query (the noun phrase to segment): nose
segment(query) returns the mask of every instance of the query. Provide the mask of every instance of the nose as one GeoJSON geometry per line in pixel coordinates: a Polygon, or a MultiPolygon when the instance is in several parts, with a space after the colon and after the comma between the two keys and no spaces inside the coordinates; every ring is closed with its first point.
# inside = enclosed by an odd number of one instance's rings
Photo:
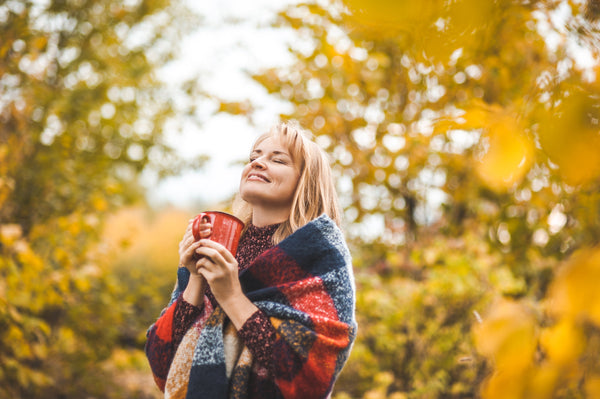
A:
{"type": "Polygon", "coordinates": [[[263,169],[265,168],[265,165],[262,159],[262,157],[257,157],[251,163],[252,168],[263,169]]]}

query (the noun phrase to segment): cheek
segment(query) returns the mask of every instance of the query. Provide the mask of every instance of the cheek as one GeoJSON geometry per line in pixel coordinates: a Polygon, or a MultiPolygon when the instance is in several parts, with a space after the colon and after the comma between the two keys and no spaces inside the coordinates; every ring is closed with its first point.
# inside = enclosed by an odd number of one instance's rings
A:
{"type": "Polygon", "coordinates": [[[247,168],[244,168],[242,171],[240,178],[239,185],[238,189],[240,193],[243,191],[244,186],[245,178],[247,174],[247,168]]]}
{"type": "Polygon", "coordinates": [[[297,176],[293,176],[288,179],[288,184],[287,191],[289,191],[289,195],[292,196],[295,192],[297,188],[299,181],[299,177],[297,176]]]}
{"type": "Polygon", "coordinates": [[[245,165],[241,172],[240,179],[240,185],[245,179],[245,178],[249,172],[250,168],[250,166],[249,165],[245,165]]]}

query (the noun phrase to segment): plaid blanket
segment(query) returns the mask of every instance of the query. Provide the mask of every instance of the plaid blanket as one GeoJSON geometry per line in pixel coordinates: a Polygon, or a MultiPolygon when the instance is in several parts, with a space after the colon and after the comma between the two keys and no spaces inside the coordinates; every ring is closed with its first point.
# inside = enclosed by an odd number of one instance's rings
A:
{"type": "MultiPolygon", "coordinates": [[[[192,359],[186,398],[318,398],[326,398],[331,392],[334,383],[348,357],[356,335],[355,308],[355,291],[350,255],[341,232],[329,217],[323,215],[297,230],[276,246],[264,252],[246,269],[240,273],[240,281],[245,294],[269,319],[276,331],[272,362],[268,370],[258,367],[247,348],[242,349],[232,368],[226,366],[226,347],[231,341],[226,336],[236,333],[224,312],[217,306],[199,329],[192,359]]],[[[168,348],[168,342],[147,347],[147,354],[157,381],[165,378],[175,353],[162,353],[163,348],[168,348]]],[[[152,334],[168,341],[172,322],[163,320],[160,326],[153,325],[150,330],[160,328],[152,334]]],[[[181,276],[171,298],[172,304],[186,288],[187,276],[181,276]]]]}

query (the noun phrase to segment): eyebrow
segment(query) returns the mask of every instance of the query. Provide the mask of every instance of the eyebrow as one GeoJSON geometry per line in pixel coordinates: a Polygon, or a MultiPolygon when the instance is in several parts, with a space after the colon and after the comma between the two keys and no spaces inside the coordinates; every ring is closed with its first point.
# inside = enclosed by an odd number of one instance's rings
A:
{"type": "MultiPolygon", "coordinates": [[[[280,151],[276,150],[271,152],[274,155],[284,155],[290,158],[291,160],[291,155],[288,153],[284,151],[280,151]]],[[[264,151],[260,150],[261,149],[255,149],[249,154],[251,155],[255,153],[260,154],[264,151]]]]}

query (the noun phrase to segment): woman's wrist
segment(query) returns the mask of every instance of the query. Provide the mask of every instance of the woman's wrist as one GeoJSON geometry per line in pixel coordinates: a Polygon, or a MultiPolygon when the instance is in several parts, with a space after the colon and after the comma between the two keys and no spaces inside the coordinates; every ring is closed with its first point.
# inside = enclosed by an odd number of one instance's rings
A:
{"type": "Polygon", "coordinates": [[[203,306],[204,300],[204,296],[207,283],[203,276],[199,275],[195,275],[191,274],[188,283],[182,295],[184,300],[190,304],[199,307],[203,306]]]}
{"type": "Polygon", "coordinates": [[[227,300],[218,303],[225,312],[238,331],[244,324],[258,309],[242,292],[241,294],[228,298],[227,300]]]}

